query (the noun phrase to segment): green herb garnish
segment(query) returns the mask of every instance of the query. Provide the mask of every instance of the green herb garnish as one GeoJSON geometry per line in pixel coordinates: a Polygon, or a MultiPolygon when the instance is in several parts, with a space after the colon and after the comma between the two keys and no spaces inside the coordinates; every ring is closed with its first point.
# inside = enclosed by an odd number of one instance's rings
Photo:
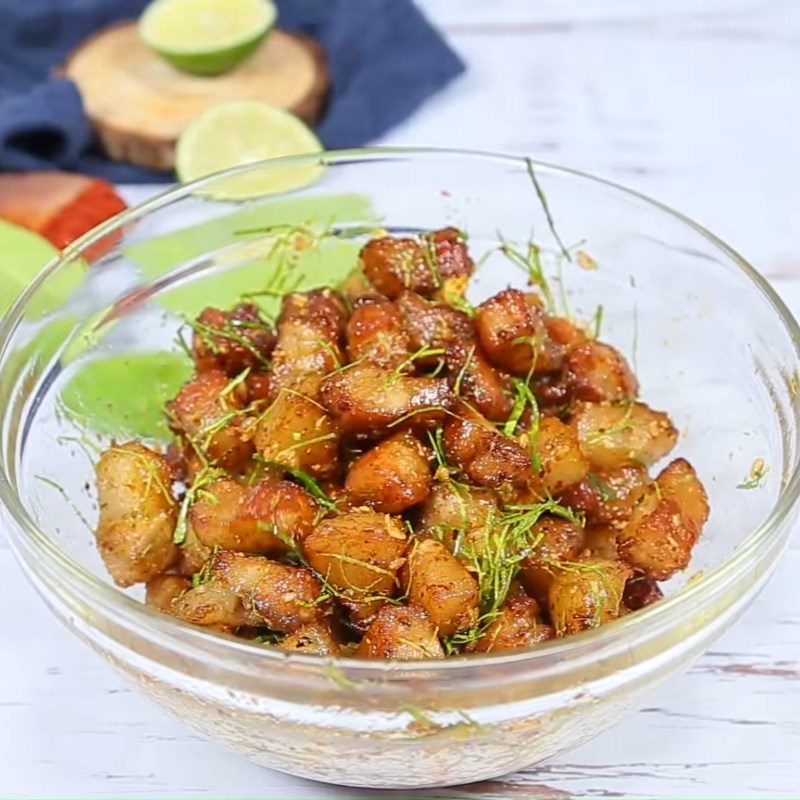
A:
{"type": "Polygon", "coordinates": [[[181,502],[175,528],[173,534],[173,542],[178,545],[182,545],[186,541],[188,518],[188,512],[202,490],[215,481],[227,475],[226,471],[207,462],[198,473],[187,489],[181,502]]]}
{"type": "Polygon", "coordinates": [[[476,310],[475,306],[470,303],[462,294],[454,294],[445,298],[445,302],[457,310],[462,312],[471,319],[475,317],[476,310]]]}
{"type": "Polygon", "coordinates": [[[325,677],[333,683],[343,689],[357,691],[363,687],[346,677],[333,661],[328,661],[325,668],[324,673],[325,677]]]}
{"type": "Polygon", "coordinates": [[[337,502],[328,496],[321,487],[317,480],[307,473],[299,469],[278,464],[274,462],[266,462],[269,464],[273,464],[286,472],[302,485],[305,490],[323,507],[327,510],[332,512],[338,510],[338,506],[337,502]]]}
{"type": "Polygon", "coordinates": [[[283,641],[285,634],[275,631],[269,631],[255,637],[253,641],[263,644],[276,645],[283,641]]]}
{"type": "Polygon", "coordinates": [[[537,474],[541,468],[541,462],[538,452],[538,438],[540,417],[538,403],[528,383],[514,376],[511,381],[514,388],[514,402],[508,419],[504,424],[502,431],[506,437],[513,438],[520,420],[526,408],[531,408],[531,419],[527,434],[532,467],[537,474]]]}
{"type": "Polygon", "coordinates": [[[592,338],[596,340],[599,339],[604,315],[604,307],[601,303],[597,308],[591,320],[592,338]]]}
{"type": "Polygon", "coordinates": [[[502,232],[497,231],[497,237],[500,243],[499,251],[513,263],[525,272],[528,277],[530,284],[538,287],[543,295],[547,309],[552,312],[556,309],[555,299],[548,281],[544,273],[541,257],[541,248],[532,240],[528,241],[527,250],[523,252],[503,238],[502,232]]]}
{"type": "Polygon", "coordinates": [[[571,263],[572,259],[570,252],[565,246],[556,229],[546,196],[541,186],[535,173],[534,164],[531,158],[525,158],[527,171],[543,210],[550,230],[560,249],[561,253],[571,263]]]}
{"type": "Polygon", "coordinates": [[[626,411],[617,423],[608,428],[600,428],[594,433],[587,437],[586,443],[592,445],[608,441],[615,435],[632,430],[633,426],[631,421],[635,403],[631,400],[626,400],[626,411]]]}
{"type": "MultiPolygon", "coordinates": [[[[208,350],[215,355],[223,351],[218,339],[226,339],[239,345],[248,351],[258,361],[265,367],[270,367],[270,360],[261,353],[254,345],[252,341],[240,332],[242,325],[236,325],[235,321],[229,320],[223,325],[219,327],[211,326],[184,315],[184,321],[199,337],[208,350]]],[[[190,350],[183,340],[180,330],[178,335],[185,349],[190,350]]],[[[272,330],[265,323],[262,327],[266,330],[272,330]]]]}
{"type": "Polygon", "coordinates": [[[762,458],[758,458],[753,463],[747,476],[741,483],[737,485],[737,489],[753,489],[761,487],[765,479],[770,470],[762,458]]]}
{"type": "MultiPolygon", "coordinates": [[[[418,707],[409,703],[404,703],[401,708],[404,712],[408,714],[418,723],[428,728],[439,728],[440,726],[435,722],[424,712],[418,707]]],[[[425,656],[431,655],[417,645],[417,649],[421,650],[425,656]]]]}
{"type": "Polygon", "coordinates": [[[59,493],[70,508],[78,517],[86,528],[94,535],[94,530],[86,518],[78,507],[71,499],[64,488],[54,480],[45,476],[39,475],[34,475],[36,479],[53,488],[59,493]]]}
{"type": "Polygon", "coordinates": [[[430,235],[422,235],[419,240],[420,247],[424,261],[428,267],[432,275],[434,283],[434,287],[438,288],[442,286],[443,282],[438,261],[438,254],[436,253],[435,246],[430,235]]]}
{"type": "MultiPolygon", "coordinates": [[[[418,350],[411,354],[405,359],[392,371],[387,379],[387,384],[392,384],[397,380],[411,367],[419,360],[429,358],[445,355],[445,349],[441,348],[432,348],[427,345],[423,345],[418,350]]],[[[440,358],[439,364],[444,364],[440,358]]]]}
{"type": "Polygon", "coordinates": [[[551,498],[534,504],[509,506],[497,519],[492,513],[487,520],[479,549],[471,541],[463,542],[462,553],[479,584],[479,615],[477,623],[471,628],[448,637],[443,642],[446,652],[451,653],[466,645],[473,643],[482,637],[491,623],[499,614],[524,560],[533,553],[541,540],[541,535],[532,536],[532,527],[546,514],[551,514],[568,520],[576,524],[581,524],[574,512],[551,498]]]}
{"type": "Polygon", "coordinates": [[[606,484],[594,473],[588,473],[587,478],[592,485],[596,488],[600,496],[603,501],[608,501],[617,499],[617,496],[613,490],[606,484]]]}

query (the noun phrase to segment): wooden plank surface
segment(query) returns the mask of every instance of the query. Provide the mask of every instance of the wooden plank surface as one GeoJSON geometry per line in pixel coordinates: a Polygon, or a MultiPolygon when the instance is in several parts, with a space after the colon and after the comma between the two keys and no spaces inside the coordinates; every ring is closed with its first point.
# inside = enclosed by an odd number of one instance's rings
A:
{"type": "MultiPolygon", "coordinates": [[[[469,63],[470,72],[384,140],[388,143],[449,145],[521,152],[595,172],[656,196],[697,218],[740,250],[771,277],[794,311],[800,315],[800,200],[797,96],[800,79],[800,4],[792,0],[650,0],[647,4],[625,0],[494,0],[428,0],[422,4],[469,63]]],[[[492,782],[419,795],[456,798],[625,797],[790,798],[800,789],[800,543],[796,536],[771,582],[740,623],[686,674],[665,685],[641,710],[589,744],[546,765],[492,782]]],[[[369,798],[386,795],[316,785],[266,771],[193,736],[136,693],[52,620],[25,582],[0,537],[0,605],[13,610],[4,623],[0,664],[0,795],[11,797],[369,798]]],[[[127,188],[128,200],[142,199],[150,190],[127,188]]]]}

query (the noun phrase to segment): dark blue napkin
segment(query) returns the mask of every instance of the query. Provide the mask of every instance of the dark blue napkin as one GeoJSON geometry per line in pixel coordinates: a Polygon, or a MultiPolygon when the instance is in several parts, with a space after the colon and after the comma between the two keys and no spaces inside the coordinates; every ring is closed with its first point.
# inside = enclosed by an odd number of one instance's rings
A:
{"type": "MultiPolygon", "coordinates": [[[[0,171],[63,169],[98,175],[117,182],[164,181],[164,174],[105,159],[97,147],[74,84],[67,80],[51,78],[52,72],[87,35],[116,20],[136,18],[148,0],[0,0],[0,171]]],[[[281,28],[312,36],[324,47],[333,84],[325,113],[316,130],[327,148],[353,147],[369,142],[411,114],[423,101],[464,70],[463,64],[410,0],[277,0],[281,28]]]]}

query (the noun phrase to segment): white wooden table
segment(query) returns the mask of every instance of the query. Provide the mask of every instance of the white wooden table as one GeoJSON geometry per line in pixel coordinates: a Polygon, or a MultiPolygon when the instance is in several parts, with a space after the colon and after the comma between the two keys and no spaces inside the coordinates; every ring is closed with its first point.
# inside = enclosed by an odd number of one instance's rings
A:
{"type": "MultiPolygon", "coordinates": [[[[423,5],[469,62],[469,73],[387,138],[386,142],[466,146],[520,152],[592,171],[638,188],[682,209],[728,240],[772,278],[796,313],[800,314],[800,175],[798,91],[800,83],[800,3],[793,0],[445,0],[429,0],[423,5]]],[[[688,672],[661,690],[646,707],[588,745],[546,765],[490,783],[421,793],[425,797],[715,797],[798,797],[800,779],[800,540],[796,537],[770,585],[738,625],[688,672]]],[[[0,642],[0,797],[177,797],[282,798],[387,796],[313,784],[266,771],[199,739],[147,702],[55,623],[22,578],[0,536],[0,607],[7,609],[0,642]]],[[[142,190],[129,189],[129,200],[144,197],[142,190]]]]}

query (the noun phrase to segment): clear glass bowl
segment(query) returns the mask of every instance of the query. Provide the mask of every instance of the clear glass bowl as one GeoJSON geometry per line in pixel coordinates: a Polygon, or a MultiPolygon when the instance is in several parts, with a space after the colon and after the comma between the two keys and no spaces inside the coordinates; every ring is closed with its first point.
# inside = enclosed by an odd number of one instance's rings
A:
{"type": "MultiPolygon", "coordinates": [[[[45,270],[0,324],[0,496],[5,530],[23,568],[54,613],[80,637],[158,702],[208,738],[228,744],[264,766],[319,780],[369,787],[425,787],[485,779],[530,765],[577,746],[607,727],[656,683],[683,668],[743,612],[776,564],[796,515],[798,491],[798,326],[780,299],[744,259],[697,224],[639,194],[573,171],[537,163],[534,170],[551,212],[551,222],[523,159],[495,155],[423,150],[363,150],[325,154],[321,179],[299,192],[238,205],[212,200],[217,177],[170,191],[92,232],[45,270]],[[177,352],[178,311],[193,312],[206,303],[230,303],[241,291],[260,289],[276,235],[252,230],[282,224],[315,224],[333,232],[377,223],[396,233],[454,224],[466,230],[475,256],[491,251],[499,234],[521,243],[534,233],[543,246],[554,293],[586,320],[603,304],[603,338],[620,347],[635,363],[646,402],[669,411],[683,435],[676,452],[692,460],[709,490],[712,514],[687,578],[671,582],[666,600],[594,631],[540,645],[529,651],[425,663],[391,663],[296,656],[193,628],[144,607],[137,591],[123,592],[111,585],[80,516],[94,523],[92,450],[99,437],[88,437],[63,408],[62,393],[73,376],[93,360],[159,348],[177,352]],[[751,490],[738,488],[757,458],[770,468],[762,486],[751,490]],[[569,248],[573,260],[562,257],[553,230],[569,248]]],[[[351,267],[359,241],[329,234],[318,253],[306,253],[303,269],[319,275],[351,267]]],[[[495,250],[483,262],[470,295],[477,300],[509,284],[524,286],[524,275],[495,250]]],[[[302,158],[238,170],[278,169],[310,161],[302,158]]]]}

